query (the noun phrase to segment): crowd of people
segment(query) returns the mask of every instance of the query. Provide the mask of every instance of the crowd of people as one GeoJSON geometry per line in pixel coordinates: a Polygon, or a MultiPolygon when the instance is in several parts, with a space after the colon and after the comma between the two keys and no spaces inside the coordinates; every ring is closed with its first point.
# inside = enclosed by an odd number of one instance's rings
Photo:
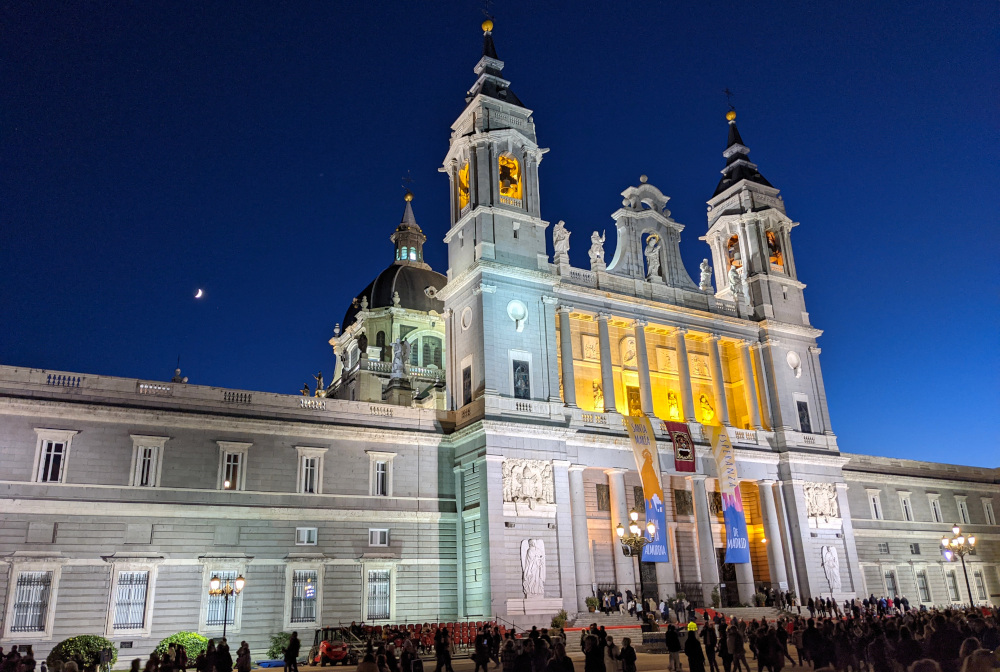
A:
{"type": "Polygon", "coordinates": [[[673,619],[686,622],[692,607],[691,603],[681,595],[675,598],[665,599],[658,602],[651,598],[642,599],[633,594],[632,590],[627,590],[623,593],[619,590],[599,590],[597,595],[600,611],[605,614],[619,613],[637,617],[641,622],[649,619],[661,621],[665,623],[673,619]]]}

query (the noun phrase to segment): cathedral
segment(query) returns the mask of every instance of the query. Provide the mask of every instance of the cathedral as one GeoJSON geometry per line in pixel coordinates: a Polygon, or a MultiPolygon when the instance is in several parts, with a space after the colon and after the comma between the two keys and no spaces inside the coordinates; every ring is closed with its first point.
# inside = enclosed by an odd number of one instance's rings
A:
{"type": "Polygon", "coordinates": [[[333,379],[291,395],[159,381],[0,366],[0,508],[0,598],[4,607],[0,645],[32,644],[41,656],[67,636],[97,633],[144,656],[164,637],[181,630],[248,640],[256,655],[279,630],[305,632],[342,623],[400,624],[495,618],[518,624],[546,624],[557,611],[586,612],[586,599],[610,587],[658,599],[681,594],[697,606],[753,604],[757,592],[792,591],[797,598],[905,595],[912,605],[1000,604],[1000,534],[994,508],[1000,493],[1000,470],[842,453],[827,406],[818,340],[795,262],[792,220],[781,195],[754,164],[731,111],[719,127],[727,136],[717,184],[706,174],[707,221],[697,229],[706,257],[694,278],[681,262],[683,225],[672,219],[666,195],[643,176],[622,191],[613,251],[604,236],[544,220],[540,207],[542,157],[534,115],[512,90],[486,20],[482,51],[441,165],[451,194],[449,220],[428,226],[447,246],[448,268],[439,273],[424,261],[425,236],[410,192],[386,250],[386,267],[354,297],[329,340],[338,360],[333,379]],[[749,562],[728,562],[723,483],[736,480],[749,562]],[[646,525],[664,544],[656,563],[624,551],[623,528],[646,525]],[[639,473],[627,420],[649,422],[653,461],[639,473]],[[955,526],[978,541],[961,563],[941,546],[955,526]],[[647,518],[646,470],[661,483],[663,524],[647,518]],[[723,434],[731,444],[732,463],[722,475],[711,438],[723,434]],[[678,469],[677,426],[690,436],[690,470],[678,469]],[[589,268],[571,266],[570,246],[588,249],[589,268]],[[243,589],[229,596],[214,588],[216,581],[243,589]]]}

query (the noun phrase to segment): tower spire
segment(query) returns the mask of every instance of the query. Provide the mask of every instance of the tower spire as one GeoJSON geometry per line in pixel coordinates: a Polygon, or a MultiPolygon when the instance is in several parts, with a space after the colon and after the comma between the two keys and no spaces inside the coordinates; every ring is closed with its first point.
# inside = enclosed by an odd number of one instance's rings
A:
{"type": "Polygon", "coordinates": [[[405,204],[403,216],[399,225],[389,239],[394,243],[396,248],[395,259],[395,264],[417,266],[430,268],[424,261],[422,248],[426,238],[416,221],[411,204],[414,197],[412,192],[407,190],[404,197],[405,204]]]}
{"type": "Polygon", "coordinates": [[[722,152],[727,164],[722,171],[722,177],[713,195],[718,195],[743,179],[767,186],[772,186],[759,172],[756,165],[749,160],[749,149],[744,143],[736,124],[736,114],[735,109],[731,109],[725,114],[729,127],[726,151],[722,152]]]}
{"type": "Polygon", "coordinates": [[[511,83],[502,77],[501,73],[504,67],[504,62],[498,57],[492,35],[494,24],[492,18],[487,18],[481,25],[484,35],[482,55],[473,70],[479,78],[466,94],[466,103],[470,102],[479,94],[521,107],[525,107],[509,87],[511,83]]]}

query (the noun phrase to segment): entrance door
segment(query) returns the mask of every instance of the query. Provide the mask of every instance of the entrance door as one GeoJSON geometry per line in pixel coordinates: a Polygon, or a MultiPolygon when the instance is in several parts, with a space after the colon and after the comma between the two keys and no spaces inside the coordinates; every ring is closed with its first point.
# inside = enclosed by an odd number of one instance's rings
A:
{"type": "Polygon", "coordinates": [[[658,586],[656,574],[656,563],[646,562],[640,562],[640,581],[642,598],[645,603],[646,598],[651,598],[658,603],[659,602],[658,591],[658,586]]]}
{"type": "Polygon", "coordinates": [[[740,607],[736,572],[734,564],[728,563],[724,563],[726,548],[716,548],[717,562],[719,569],[720,583],[725,585],[720,586],[721,607],[740,607]]]}

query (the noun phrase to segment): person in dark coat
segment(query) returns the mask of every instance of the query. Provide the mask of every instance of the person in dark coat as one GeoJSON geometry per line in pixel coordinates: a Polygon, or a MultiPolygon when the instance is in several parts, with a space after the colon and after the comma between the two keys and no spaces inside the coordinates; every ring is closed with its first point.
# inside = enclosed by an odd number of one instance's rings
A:
{"type": "Polygon", "coordinates": [[[706,623],[701,632],[701,637],[704,644],[704,650],[705,656],[709,664],[709,668],[710,672],[718,672],[718,665],[716,659],[716,651],[718,647],[718,636],[711,622],[706,623]]]}
{"type": "Polygon", "coordinates": [[[689,663],[690,672],[705,672],[705,656],[701,644],[697,635],[697,625],[692,621],[688,626],[688,634],[684,646],[684,651],[689,663]]]}
{"type": "Polygon", "coordinates": [[[215,666],[216,672],[232,672],[233,666],[233,659],[226,638],[222,638],[219,644],[216,648],[215,666]]]}
{"type": "Polygon", "coordinates": [[[604,658],[604,650],[596,637],[591,636],[586,639],[584,645],[585,667],[583,672],[606,672],[606,668],[604,658]]]}
{"type": "Polygon", "coordinates": [[[298,672],[297,661],[301,647],[301,643],[298,637],[297,631],[293,631],[290,637],[289,642],[284,651],[284,660],[286,672],[298,672]]]}
{"type": "Polygon", "coordinates": [[[636,672],[636,658],[637,658],[635,650],[632,646],[630,637],[625,637],[622,641],[622,646],[619,653],[619,659],[621,662],[622,672],[636,672]]]}
{"type": "Polygon", "coordinates": [[[566,654],[565,647],[561,640],[557,639],[552,645],[552,656],[544,672],[575,672],[573,662],[566,654]]]}
{"type": "Polygon", "coordinates": [[[724,672],[732,672],[732,663],[733,657],[728,647],[728,626],[724,621],[720,624],[718,649],[723,665],[724,672]]]}
{"type": "Polygon", "coordinates": [[[675,626],[672,624],[668,626],[665,636],[665,642],[669,657],[669,670],[672,672],[681,672],[680,653],[682,649],[678,632],[675,626]]]}

